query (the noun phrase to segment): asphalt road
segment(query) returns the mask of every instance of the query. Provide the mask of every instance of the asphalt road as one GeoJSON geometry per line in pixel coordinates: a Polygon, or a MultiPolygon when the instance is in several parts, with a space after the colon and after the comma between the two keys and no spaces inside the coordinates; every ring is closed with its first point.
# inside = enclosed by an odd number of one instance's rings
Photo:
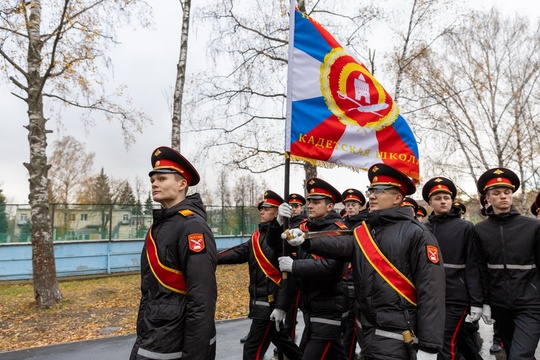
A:
{"type": "MultiPolygon", "coordinates": [[[[100,339],[76,342],[0,353],[0,360],[119,360],[128,358],[136,335],[114,336],[100,339]]],[[[249,329],[250,319],[237,319],[217,322],[217,351],[216,360],[237,360],[242,358],[242,345],[239,340],[244,337],[249,329]]],[[[492,327],[484,325],[480,320],[480,334],[483,340],[481,355],[486,360],[505,360],[506,358],[502,352],[496,356],[489,354],[492,336],[492,327]]],[[[264,360],[272,359],[273,346],[271,345],[264,360]]],[[[299,323],[297,333],[301,334],[303,323],[299,323]]],[[[537,348],[536,358],[540,360],[540,352],[537,348]]],[[[297,317],[300,321],[302,316],[297,317]]]]}

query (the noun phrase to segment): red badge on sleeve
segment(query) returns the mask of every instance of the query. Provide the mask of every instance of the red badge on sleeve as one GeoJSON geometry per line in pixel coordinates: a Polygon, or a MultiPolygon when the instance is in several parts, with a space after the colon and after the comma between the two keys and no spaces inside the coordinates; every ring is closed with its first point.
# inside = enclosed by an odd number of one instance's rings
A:
{"type": "Polygon", "coordinates": [[[436,264],[439,262],[439,258],[438,249],[436,246],[429,245],[428,244],[426,248],[427,252],[427,256],[430,261],[435,264],[436,264]]]}
{"type": "Polygon", "coordinates": [[[201,233],[194,233],[196,234],[192,234],[188,235],[188,242],[190,250],[194,252],[200,252],[205,249],[204,235],[201,233]]]}

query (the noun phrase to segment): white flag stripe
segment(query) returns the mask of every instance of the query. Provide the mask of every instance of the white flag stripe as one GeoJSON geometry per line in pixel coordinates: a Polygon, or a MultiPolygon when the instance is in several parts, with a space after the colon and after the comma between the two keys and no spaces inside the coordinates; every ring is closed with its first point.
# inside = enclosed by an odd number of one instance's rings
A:
{"type": "Polygon", "coordinates": [[[294,61],[292,89],[292,101],[298,101],[322,96],[320,81],[320,69],[321,63],[317,60],[306,53],[296,48],[294,50],[294,61]]]}
{"type": "Polygon", "coordinates": [[[376,132],[368,128],[364,128],[357,125],[348,125],[345,130],[337,145],[328,161],[352,166],[356,166],[364,168],[368,168],[372,165],[381,161],[381,159],[376,159],[375,156],[379,148],[376,132]],[[364,155],[367,149],[370,149],[368,157],[364,155]],[[359,153],[360,149],[359,143],[363,144],[361,148],[362,154],[359,153]],[[358,142],[360,138],[362,142],[358,142]]]}

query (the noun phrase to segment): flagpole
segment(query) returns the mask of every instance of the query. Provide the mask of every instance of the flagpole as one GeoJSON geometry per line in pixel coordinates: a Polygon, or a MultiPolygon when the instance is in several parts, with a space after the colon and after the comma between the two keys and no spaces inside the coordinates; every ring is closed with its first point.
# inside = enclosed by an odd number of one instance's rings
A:
{"type": "MultiPolygon", "coordinates": [[[[290,191],[290,154],[291,132],[292,104],[292,75],[293,71],[292,67],[294,55],[294,38],[295,16],[296,0],[290,0],[289,20],[288,49],[288,61],[287,84],[286,122],[285,127],[285,150],[284,185],[284,197],[286,201],[290,191]]],[[[284,239],[282,252],[285,257],[286,255],[286,242],[284,239]]],[[[289,226],[289,220],[287,217],[284,224],[286,230],[289,226]]],[[[285,278],[286,274],[284,274],[285,278]]]]}

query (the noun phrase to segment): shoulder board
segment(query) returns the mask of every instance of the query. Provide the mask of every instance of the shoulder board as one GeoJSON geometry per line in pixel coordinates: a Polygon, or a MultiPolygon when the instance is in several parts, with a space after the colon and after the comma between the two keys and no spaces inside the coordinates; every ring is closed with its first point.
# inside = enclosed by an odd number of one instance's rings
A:
{"type": "Polygon", "coordinates": [[[344,229],[348,229],[348,227],[343,223],[339,221],[336,221],[335,223],[339,228],[344,229]]]}
{"type": "Polygon", "coordinates": [[[190,210],[186,209],[182,210],[179,210],[178,213],[185,217],[193,216],[194,214],[194,212],[190,210]]]}

